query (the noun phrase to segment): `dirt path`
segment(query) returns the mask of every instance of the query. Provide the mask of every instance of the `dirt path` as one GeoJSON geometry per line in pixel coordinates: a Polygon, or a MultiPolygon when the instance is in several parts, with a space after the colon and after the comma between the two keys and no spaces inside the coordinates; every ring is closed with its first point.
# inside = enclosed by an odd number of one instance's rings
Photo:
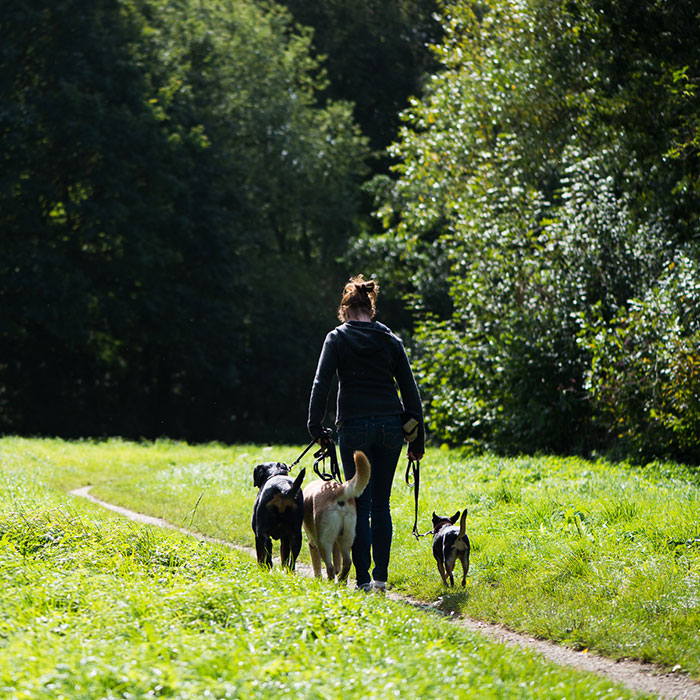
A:
{"type": "MultiPolygon", "coordinates": [[[[654,665],[631,661],[616,661],[590,653],[578,652],[556,644],[511,631],[499,625],[484,622],[461,616],[449,616],[449,619],[469,630],[489,637],[504,644],[533,651],[552,662],[601,675],[632,690],[655,695],[666,700],[700,700],[700,684],[682,674],[672,673],[654,665]]],[[[238,545],[179,527],[162,519],[135,512],[103,501],[90,494],[90,486],[70,491],[71,495],[81,497],[139,523],[174,530],[200,540],[219,544],[255,556],[255,549],[238,545]]],[[[390,592],[387,597],[411,604],[419,608],[439,613],[436,609],[410,597],[390,592]]],[[[305,575],[312,576],[311,566],[298,565],[296,570],[305,575]]]]}

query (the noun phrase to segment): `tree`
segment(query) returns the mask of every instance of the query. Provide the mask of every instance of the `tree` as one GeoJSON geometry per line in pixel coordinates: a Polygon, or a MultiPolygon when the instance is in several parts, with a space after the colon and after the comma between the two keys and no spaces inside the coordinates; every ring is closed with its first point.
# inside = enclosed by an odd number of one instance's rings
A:
{"type": "Polygon", "coordinates": [[[445,41],[437,50],[444,69],[429,80],[424,97],[403,113],[406,125],[392,153],[399,161],[397,183],[379,179],[374,186],[382,198],[377,214],[388,228],[385,236],[361,238],[356,247],[375,251],[377,269],[397,283],[404,279],[404,291],[416,318],[418,376],[429,403],[429,417],[434,436],[458,443],[472,442],[512,451],[589,449],[610,444],[610,435],[600,435],[592,418],[599,406],[585,388],[592,358],[586,339],[594,314],[606,324],[657,285],[663,270],[688,241],[699,211],[697,153],[686,147],[682,160],[669,157],[698,115],[692,87],[681,98],[678,88],[698,73],[698,39],[692,2],[669,8],[663,2],[634,5],[593,0],[562,4],[554,0],[492,1],[479,3],[455,2],[444,8],[445,41]]]}
{"type": "Polygon", "coordinates": [[[5,388],[0,413],[3,430],[71,435],[120,434],[133,436],[165,434],[193,439],[256,437],[251,426],[270,421],[283,432],[299,431],[302,380],[288,381],[313,371],[307,349],[310,336],[317,340],[318,324],[298,324],[299,318],[314,317],[324,295],[298,293],[338,274],[332,260],[355,225],[357,188],[367,150],[345,104],[318,105],[318,62],[310,53],[308,32],[292,29],[287,12],[242,1],[207,6],[194,1],[70,0],[59,5],[33,0],[10,3],[0,20],[3,40],[1,127],[0,233],[4,255],[0,261],[0,377],[5,388]],[[282,308],[293,317],[275,325],[274,320],[282,308]],[[260,342],[268,342],[277,352],[260,353],[260,342]],[[293,371],[279,357],[283,347],[293,371]]]}
{"type": "Polygon", "coordinates": [[[323,2],[304,0],[286,0],[283,4],[289,8],[298,22],[314,28],[313,41],[315,50],[323,56],[329,82],[323,94],[328,98],[353,102],[356,119],[374,150],[381,153],[395,138],[399,124],[398,114],[407,106],[409,97],[420,93],[424,76],[436,66],[428,46],[439,41],[441,29],[434,16],[437,8],[437,0],[327,0],[323,2]]]}

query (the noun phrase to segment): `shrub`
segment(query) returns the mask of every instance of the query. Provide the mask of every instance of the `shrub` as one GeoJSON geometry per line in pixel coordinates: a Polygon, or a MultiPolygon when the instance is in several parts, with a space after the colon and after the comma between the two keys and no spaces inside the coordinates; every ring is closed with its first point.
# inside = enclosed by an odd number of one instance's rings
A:
{"type": "Polygon", "coordinates": [[[631,301],[628,309],[623,309],[608,323],[600,316],[587,325],[580,338],[592,352],[592,360],[587,382],[595,408],[596,420],[606,431],[617,448],[644,458],[673,456],[697,462],[700,458],[700,315],[696,301],[700,294],[700,270],[697,260],[680,253],[669,265],[656,284],[640,299],[631,301]]]}

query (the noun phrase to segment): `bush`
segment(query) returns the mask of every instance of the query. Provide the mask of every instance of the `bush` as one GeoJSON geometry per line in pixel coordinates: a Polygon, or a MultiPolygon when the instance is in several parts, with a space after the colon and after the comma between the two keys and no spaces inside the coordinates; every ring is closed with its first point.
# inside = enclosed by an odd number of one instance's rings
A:
{"type": "Polygon", "coordinates": [[[620,451],[633,454],[642,459],[671,456],[695,462],[700,460],[700,315],[696,301],[700,293],[700,268],[696,259],[679,254],[652,288],[640,299],[631,301],[628,309],[623,309],[608,323],[600,316],[587,325],[580,339],[592,353],[591,367],[587,377],[587,385],[593,401],[597,423],[606,430],[612,444],[620,451]]]}

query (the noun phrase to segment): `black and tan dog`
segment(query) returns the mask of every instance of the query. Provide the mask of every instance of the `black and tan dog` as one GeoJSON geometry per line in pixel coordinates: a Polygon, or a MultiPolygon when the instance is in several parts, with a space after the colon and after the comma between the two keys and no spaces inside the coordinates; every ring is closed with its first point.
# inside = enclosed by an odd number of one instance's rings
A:
{"type": "Polygon", "coordinates": [[[351,565],[351,548],[355,538],[357,514],[355,499],[363,492],[369,482],[371,469],[369,461],[362,451],[354,451],[354,460],[356,469],[355,474],[351,479],[341,484],[335,481],[316,480],[304,488],[304,529],[308,538],[313,569],[316,577],[321,577],[321,563],[325,564],[326,572],[329,580],[334,580],[337,575],[339,581],[343,581],[347,578],[351,565]]]}
{"type": "Polygon", "coordinates": [[[436,560],[439,572],[445,585],[454,586],[453,570],[458,559],[461,563],[463,575],[461,584],[463,588],[466,583],[466,578],[469,568],[470,542],[465,533],[465,522],[467,514],[466,508],[461,517],[459,529],[454,525],[460,516],[460,510],[451,517],[435,515],[434,511],[432,516],[433,530],[433,555],[436,560]]]}
{"type": "Polygon", "coordinates": [[[254,470],[253,477],[254,484],[259,490],[254,505],[252,519],[252,528],[254,532],[258,564],[268,568],[272,568],[272,539],[280,539],[280,556],[282,565],[293,571],[302,544],[303,496],[301,486],[306,470],[302,469],[294,481],[289,475],[289,467],[281,462],[271,462],[257,465],[254,470]]]}

